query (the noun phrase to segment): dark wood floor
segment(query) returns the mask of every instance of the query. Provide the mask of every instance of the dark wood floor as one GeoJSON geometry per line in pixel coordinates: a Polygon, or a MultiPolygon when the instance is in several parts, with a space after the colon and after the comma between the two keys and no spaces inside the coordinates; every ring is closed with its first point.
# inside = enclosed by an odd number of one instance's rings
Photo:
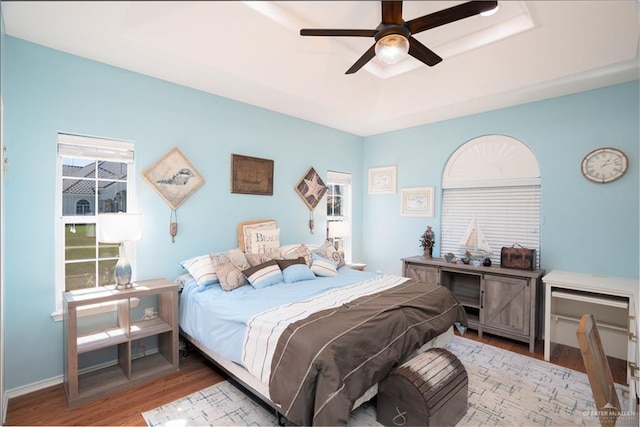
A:
{"type": "MultiPolygon", "coordinates": [[[[106,398],[87,403],[74,408],[68,408],[63,385],[58,385],[9,400],[6,425],[34,426],[69,425],[96,426],[146,426],[141,413],[155,408],[217,383],[225,379],[224,374],[217,370],[205,359],[193,351],[189,356],[180,358],[180,371],[166,376],[161,379],[116,393],[106,398]]],[[[521,354],[543,360],[543,342],[538,342],[534,353],[529,353],[527,344],[488,335],[478,338],[474,331],[469,331],[465,337],[521,354]]],[[[579,350],[556,345],[552,357],[552,362],[584,373],[584,367],[579,350]]],[[[626,385],[626,369],[624,361],[617,359],[609,359],[615,381],[626,385]]]]}

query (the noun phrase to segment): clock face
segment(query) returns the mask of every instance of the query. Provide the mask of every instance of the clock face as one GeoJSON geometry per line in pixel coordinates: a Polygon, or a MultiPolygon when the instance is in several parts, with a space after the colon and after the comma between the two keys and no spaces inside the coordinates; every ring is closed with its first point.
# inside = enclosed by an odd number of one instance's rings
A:
{"type": "Polygon", "coordinates": [[[608,183],[617,180],[626,173],[628,166],[628,160],[625,154],[621,151],[614,148],[599,148],[586,155],[582,162],[582,172],[585,177],[590,180],[599,183],[608,183]]]}

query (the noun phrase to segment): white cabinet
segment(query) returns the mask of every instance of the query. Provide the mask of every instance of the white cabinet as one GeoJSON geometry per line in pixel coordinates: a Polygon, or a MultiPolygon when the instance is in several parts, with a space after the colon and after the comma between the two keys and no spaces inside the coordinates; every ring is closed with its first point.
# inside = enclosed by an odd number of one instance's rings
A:
{"type": "Polygon", "coordinates": [[[636,400],[638,393],[638,363],[640,359],[640,350],[638,346],[638,298],[640,281],[636,279],[622,278],[554,270],[542,278],[545,285],[545,336],[544,357],[548,362],[554,343],[577,347],[576,329],[582,314],[593,314],[596,320],[605,352],[609,356],[627,361],[627,381],[629,385],[629,410],[635,410],[636,400]]]}

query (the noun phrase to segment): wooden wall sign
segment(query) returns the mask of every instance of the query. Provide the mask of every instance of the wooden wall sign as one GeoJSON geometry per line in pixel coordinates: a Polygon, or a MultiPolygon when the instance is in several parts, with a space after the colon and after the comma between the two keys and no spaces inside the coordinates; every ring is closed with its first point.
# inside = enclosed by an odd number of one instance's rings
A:
{"type": "Polygon", "coordinates": [[[262,195],[273,196],[273,187],[274,161],[272,160],[241,155],[236,154],[232,154],[231,175],[231,193],[262,195]]]}

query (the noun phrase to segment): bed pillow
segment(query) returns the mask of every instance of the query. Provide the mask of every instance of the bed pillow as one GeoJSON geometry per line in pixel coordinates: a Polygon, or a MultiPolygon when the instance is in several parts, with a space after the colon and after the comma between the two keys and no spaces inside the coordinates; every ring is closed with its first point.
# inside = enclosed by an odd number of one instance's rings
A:
{"type": "Polygon", "coordinates": [[[316,279],[316,275],[314,273],[307,264],[303,262],[288,266],[286,269],[282,270],[283,279],[285,283],[293,283],[306,280],[311,280],[316,279]]]}
{"type": "Polygon", "coordinates": [[[247,259],[245,254],[238,248],[234,248],[223,253],[233,264],[241,270],[251,267],[247,259]]]}
{"type": "Polygon", "coordinates": [[[280,254],[282,258],[287,259],[295,259],[299,257],[303,257],[306,263],[309,267],[311,264],[311,251],[309,247],[304,244],[299,245],[288,245],[284,247],[281,247],[280,254]]]}
{"type": "MultiPolygon", "coordinates": [[[[195,280],[193,276],[189,273],[185,273],[175,278],[174,282],[178,288],[178,291],[181,292],[186,285],[191,281],[195,282],[195,280]]],[[[204,289],[204,287],[201,288],[204,289]]]]}
{"type": "Polygon", "coordinates": [[[278,265],[282,271],[283,271],[290,266],[298,264],[306,264],[305,260],[302,256],[297,258],[293,259],[277,259],[275,260],[278,265]]]}
{"type": "Polygon", "coordinates": [[[253,267],[273,259],[273,257],[269,255],[263,254],[245,253],[245,256],[250,266],[253,267]]]}
{"type": "Polygon", "coordinates": [[[244,252],[248,253],[252,252],[251,247],[251,233],[255,231],[264,230],[270,229],[268,230],[276,229],[277,225],[275,221],[271,220],[266,220],[265,222],[261,222],[257,223],[247,224],[242,227],[242,234],[238,236],[238,240],[242,239],[242,243],[244,244],[244,252]]]}
{"type": "Polygon", "coordinates": [[[251,245],[248,253],[267,255],[273,258],[279,256],[280,252],[280,240],[279,242],[280,229],[266,229],[262,230],[251,231],[251,245]]]}
{"type": "Polygon", "coordinates": [[[242,272],[243,270],[250,267],[250,266],[243,252],[238,248],[232,250],[222,253],[214,254],[210,257],[215,265],[216,273],[222,287],[225,291],[230,291],[248,283],[242,272]]]}
{"type": "Polygon", "coordinates": [[[188,259],[182,262],[181,266],[187,270],[191,276],[193,276],[198,286],[202,288],[211,284],[218,282],[218,278],[216,272],[216,267],[210,255],[206,254],[188,259]]]}
{"type": "Polygon", "coordinates": [[[275,260],[271,260],[253,267],[243,270],[243,274],[254,288],[259,289],[274,285],[275,284],[283,282],[283,274],[275,260]]]}
{"type": "Polygon", "coordinates": [[[241,270],[236,267],[230,260],[219,262],[219,264],[216,267],[216,271],[220,281],[221,287],[226,291],[231,291],[243,285],[248,284],[241,270]]]}
{"type": "Polygon", "coordinates": [[[313,273],[317,276],[322,277],[330,277],[337,276],[337,267],[335,262],[326,258],[322,257],[315,253],[312,253],[312,263],[310,268],[313,273]]]}
{"type": "Polygon", "coordinates": [[[317,254],[324,258],[334,261],[336,263],[336,267],[339,268],[347,264],[346,263],[342,254],[342,253],[335,249],[334,244],[327,240],[324,244],[317,249],[312,252],[317,254]]]}

